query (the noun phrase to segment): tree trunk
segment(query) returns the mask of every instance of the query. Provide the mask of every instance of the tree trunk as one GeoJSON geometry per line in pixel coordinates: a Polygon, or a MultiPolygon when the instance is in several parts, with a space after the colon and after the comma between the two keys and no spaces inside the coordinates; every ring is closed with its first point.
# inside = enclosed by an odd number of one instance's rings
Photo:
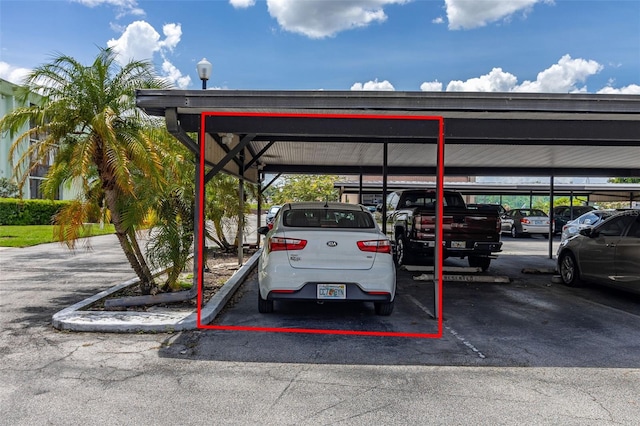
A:
{"type": "Polygon", "coordinates": [[[105,189],[105,200],[111,213],[111,219],[115,229],[116,234],[124,253],[132,268],[140,280],[140,289],[143,294],[149,294],[155,284],[152,275],[140,250],[135,235],[135,230],[128,230],[124,228],[122,222],[118,208],[118,196],[117,191],[110,189],[105,189]]]}

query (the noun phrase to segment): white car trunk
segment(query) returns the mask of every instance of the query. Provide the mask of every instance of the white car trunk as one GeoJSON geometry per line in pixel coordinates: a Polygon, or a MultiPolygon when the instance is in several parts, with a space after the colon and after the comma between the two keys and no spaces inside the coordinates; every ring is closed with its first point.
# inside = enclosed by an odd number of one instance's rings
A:
{"type": "Polygon", "coordinates": [[[307,269],[356,270],[366,270],[372,267],[377,253],[373,252],[361,251],[358,247],[357,242],[382,238],[369,230],[364,231],[340,229],[329,231],[325,229],[297,229],[281,233],[283,237],[299,239],[307,241],[306,247],[301,250],[291,250],[287,252],[289,262],[292,268],[307,269]]]}

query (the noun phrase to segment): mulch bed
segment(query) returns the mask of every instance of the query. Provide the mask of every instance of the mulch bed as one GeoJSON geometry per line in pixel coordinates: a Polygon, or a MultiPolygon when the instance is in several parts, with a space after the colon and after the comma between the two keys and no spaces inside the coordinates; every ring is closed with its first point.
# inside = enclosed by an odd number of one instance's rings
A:
{"type": "MultiPolygon", "coordinates": [[[[208,271],[203,274],[203,284],[202,305],[205,305],[240,267],[237,252],[230,252],[210,251],[207,260],[208,271]]],[[[144,312],[157,307],[181,309],[195,309],[197,305],[197,297],[192,299],[178,302],[139,306],[110,308],[109,311],[133,311],[144,312]]],[[[142,295],[137,284],[134,284],[110,295],[107,298],[118,298],[142,295]]],[[[182,275],[184,281],[192,282],[193,268],[193,263],[189,261],[182,275]]],[[[105,310],[104,305],[105,298],[100,300],[86,308],[86,310],[105,310]]],[[[245,250],[244,257],[245,262],[255,253],[255,249],[245,250]]],[[[155,279],[160,283],[165,278],[161,275],[155,279]]]]}

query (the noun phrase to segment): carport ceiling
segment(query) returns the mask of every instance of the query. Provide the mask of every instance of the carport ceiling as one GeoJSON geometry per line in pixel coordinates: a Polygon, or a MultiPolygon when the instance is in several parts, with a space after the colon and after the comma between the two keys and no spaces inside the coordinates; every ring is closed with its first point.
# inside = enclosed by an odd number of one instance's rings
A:
{"type": "MultiPolygon", "coordinates": [[[[640,95],[551,94],[428,92],[231,91],[209,90],[138,90],[137,105],[151,115],[165,117],[174,134],[200,131],[200,114],[204,112],[225,112],[275,114],[311,114],[421,116],[440,116],[444,118],[445,150],[445,174],[451,175],[558,176],[640,176],[640,95]]],[[[435,174],[437,122],[417,124],[412,120],[369,122],[349,119],[343,120],[307,121],[294,117],[266,118],[262,116],[238,117],[208,117],[206,123],[207,139],[226,152],[230,150],[229,138],[224,144],[224,135],[233,134],[235,143],[243,138],[250,138],[244,163],[270,173],[381,174],[385,142],[388,148],[388,173],[399,175],[435,174]]],[[[207,160],[212,166],[220,160],[221,155],[207,152],[207,160]]]]}

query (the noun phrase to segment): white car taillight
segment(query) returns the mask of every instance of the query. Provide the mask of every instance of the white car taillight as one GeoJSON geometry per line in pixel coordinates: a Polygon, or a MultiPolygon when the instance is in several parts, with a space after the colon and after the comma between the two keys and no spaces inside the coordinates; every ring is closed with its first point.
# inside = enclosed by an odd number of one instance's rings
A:
{"type": "Polygon", "coordinates": [[[305,248],[307,241],[298,239],[291,238],[271,237],[268,243],[268,247],[269,251],[297,250],[301,250],[305,248]]]}
{"type": "Polygon", "coordinates": [[[358,248],[362,251],[368,252],[387,253],[391,254],[391,245],[389,240],[369,240],[365,241],[358,241],[357,244],[358,248]]]}

